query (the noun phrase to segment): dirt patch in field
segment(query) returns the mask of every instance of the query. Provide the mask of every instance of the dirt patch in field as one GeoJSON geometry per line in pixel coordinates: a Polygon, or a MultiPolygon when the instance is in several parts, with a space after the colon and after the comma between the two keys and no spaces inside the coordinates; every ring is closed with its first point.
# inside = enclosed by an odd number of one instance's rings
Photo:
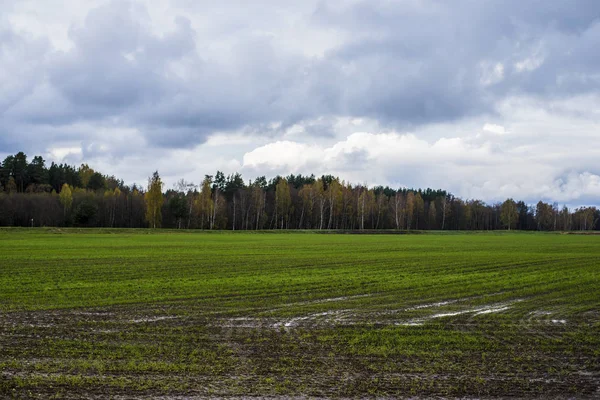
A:
{"type": "Polygon", "coordinates": [[[226,309],[212,314],[191,304],[187,308],[162,305],[135,305],[98,309],[8,313],[0,314],[0,397],[46,398],[59,393],[61,398],[184,399],[224,398],[235,399],[361,398],[365,396],[396,398],[413,392],[424,398],[483,398],[496,396],[550,398],[562,397],[591,398],[599,394],[600,378],[591,328],[576,337],[567,335],[577,325],[551,321],[567,320],[568,316],[543,310],[527,315],[549,323],[537,323],[532,331],[517,318],[514,325],[506,324],[519,300],[477,305],[461,304],[461,299],[412,306],[384,315],[376,308],[336,308],[354,304],[336,304],[352,298],[331,297],[320,301],[321,306],[284,310],[288,315],[262,317],[255,307],[226,318],[226,309]],[[379,329],[397,324],[416,327],[412,329],[379,329]],[[507,313],[498,324],[494,314],[507,313]],[[570,345],[573,338],[585,342],[570,345]]]}

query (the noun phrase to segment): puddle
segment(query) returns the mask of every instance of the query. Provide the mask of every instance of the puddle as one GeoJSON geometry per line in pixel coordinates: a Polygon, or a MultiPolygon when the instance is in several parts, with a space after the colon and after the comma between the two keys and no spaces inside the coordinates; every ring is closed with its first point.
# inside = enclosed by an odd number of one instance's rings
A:
{"type": "Polygon", "coordinates": [[[412,306],[406,308],[394,310],[385,311],[381,314],[395,314],[401,312],[407,312],[421,310],[431,308],[436,308],[461,302],[472,300],[482,296],[477,296],[475,297],[470,297],[440,301],[441,302],[428,303],[412,306]]]}
{"type": "Polygon", "coordinates": [[[560,324],[562,325],[567,324],[567,320],[558,318],[557,319],[558,315],[551,319],[548,317],[556,313],[549,311],[541,310],[537,310],[529,313],[529,317],[524,321],[528,323],[549,324],[560,324]]]}
{"type": "MultiPolygon", "coordinates": [[[[318,313],[312,314],[307,316],[297,317],[290,319],[290,320],[273,324],[273,328],[278,328],[282,327],[289,328],[298,326],[301,323],[305,321],[309,321],[317,319],[321,317],[327,317],[335,315],[340,315],[349,311],[350,310],[339,310],[335,311],[329,311],[318,313]]],[[[326,321],[335,323],[340,321],[340,317],[332,320],[329,318],[325,318],[326,321]]]]}
{"type": "Polygon", "coordinates": [[[404,311],[411,311],[429,308],[434,308],[456,303],[458,302],[468,300],[466,299],[460,299],[456,300],[451,300],[439,302],[420,305],[415,306],[404,309],[404,311]]]}
{"type": "Polygon", "coordinates": [[[75,311],[71,313],[75,315],[92,316],[112,316],[115,314],[112,312],[103,312],[97,311],[99,312],[78,311],[75,311]]]}
{"type": "MultiPolygon", "coordinates": [[[[239,317],[215,321],[214,325],[226,328],[264,328],[268,327],[277,329],[284,328],[294,328],[304,326],[309,327],[321,325],[343,325],[348,326],[363,323],[367,323],[379,325],[420,326],[431,320],[468,314],[478,316],[503,312],[509,310],[512,304],[523,301],[521,298],[512,301],[481,306],[461,310],[442,312],[397,322],[375,320],[381,314],[380,312],[360,313],[360,319],[355,310],[349,309],[328,311],[292,317],[285,319],[274,317],[267,318],[255,317],[239,317]]],[[[443,306],[464,301],[469,299],[457,299],[419,305],[405,309],[411,311],[443,306]]],[[[350,297],[322,299],[320,302],[339,301],[350,297]]],[[[396,313],[399,311],[391,311],[390,313],[396,313]]]]}
{"type": "Polygon", "coordinates": [[[533,311],[529,314],[537,316],[548,315],[552,315],[552,312],[548,311],[545,311],[540,310],[536,311],[533,311]]]}
{"type": "Polygon", "coordinates": [[[161,316],[157,317],[147,318],[134,319],[129,321],[129,322],[134,323],[141,323],[156,322],[166,320],[175,319],[180,318],[177,316],[161,316]]]}
{"type": "Polygon", "coordinates": [[[468,314],[473,314],[474,316],[500,312],[506,311],[510,309],[510,304],[523,301],[519,299],[520,300],[515,300],[507,304],[507,303],[491,305],[483,307],[472,308],[470,309],[451,312],[439,313],[431,315],[413,319],[407,321],[394,323],[399,326],[417,326],[421,325],[430,320],[461,315],[468,314]]]}
{"type": "Polygon", "coordinates": [[[504,307],[492,308],[476,312],[474,315],[482,315],[492,313],[500,312],[508,310],[511,307],[505,306],[504,307]]]}

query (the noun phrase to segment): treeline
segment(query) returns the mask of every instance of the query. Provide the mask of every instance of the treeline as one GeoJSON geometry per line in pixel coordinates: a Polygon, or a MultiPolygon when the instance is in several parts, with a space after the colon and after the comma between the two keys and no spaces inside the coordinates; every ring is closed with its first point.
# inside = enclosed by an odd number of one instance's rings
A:
{"type": "Polygon", "coordinates": [[[29,163],[26,155],[21,152],[5,159],[0,167],[0,226],[54,226],[213,229],[243,230],[290,229],[364,230],[371,229],[430,230],[496,230],[503,229],[557,231],[582,230],[600,230],[600,211],[594,207],[584,207],[573,210],[540,201],[534,206],[510,198],[501,203],[487,204],[479,200],[462,200],[443,190],[373,187],[352,184],[330,175],[320,177],[299,175],[279,176],[269,180],[263,176],[247,182],[237,173],[227,176],[218,171],[215,175],[206,175],[199,185],[181,180],[166,192],[158,171],[150,177],[146,188],[128,185],[113,176],[106,176],[84,164],[79,167],[52,163],[48,168],[42,157],[37,156],[29,163]]]}

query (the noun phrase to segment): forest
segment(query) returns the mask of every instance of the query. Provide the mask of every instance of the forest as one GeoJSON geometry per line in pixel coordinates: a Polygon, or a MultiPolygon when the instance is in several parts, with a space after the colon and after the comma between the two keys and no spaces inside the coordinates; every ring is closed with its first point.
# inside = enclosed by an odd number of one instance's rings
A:
{"type": "Polygon", "coordinates": [[[199,185],[181,179],[171,189],[166,189],[158,172],[149,177],[147,187],[129,186],[115,176],[107,176],[85,164],[78,167],[52,162],[48,168],[42,156],[36,156],[29,162],[25,153],[21,152],[4,158],[0,168],[0,226],[30,226],[199,229],[210,230],[255,230],[278,229],[341,230],[502,230],[577,231],[600,230],[600,211],[595,207],[582,207],[575,209],[539,201],[536,205],[511,199],[492,204],[475,199],[463,200],[442,189],[393,188],[380,186],[371,187],[346,182],[332,175],[318,177],[301,175],[277,176],[268,180],[265,175],[246,182],[238,172],[227,176],[222,172],[204,176],[199,185]]]}

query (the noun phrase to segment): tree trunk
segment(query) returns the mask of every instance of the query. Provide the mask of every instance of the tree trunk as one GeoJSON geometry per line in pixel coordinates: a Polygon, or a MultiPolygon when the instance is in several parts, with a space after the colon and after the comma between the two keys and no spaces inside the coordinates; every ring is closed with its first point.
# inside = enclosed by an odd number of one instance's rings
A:
{"type": "Polygon", "coordinates": [[[236,213],[236,199],[235,194],[234,192],[233,199],[233,217],[232,226],[232,230],[235,231],[236,213]]]}
{"type": "Polygon", "coordinates": [[[443,231],[445,227],[446,211],[446,203],[447,203],[446,199],[444,199],[443,204],[443,214],[442,225],[442,229],[443,231]]]}

